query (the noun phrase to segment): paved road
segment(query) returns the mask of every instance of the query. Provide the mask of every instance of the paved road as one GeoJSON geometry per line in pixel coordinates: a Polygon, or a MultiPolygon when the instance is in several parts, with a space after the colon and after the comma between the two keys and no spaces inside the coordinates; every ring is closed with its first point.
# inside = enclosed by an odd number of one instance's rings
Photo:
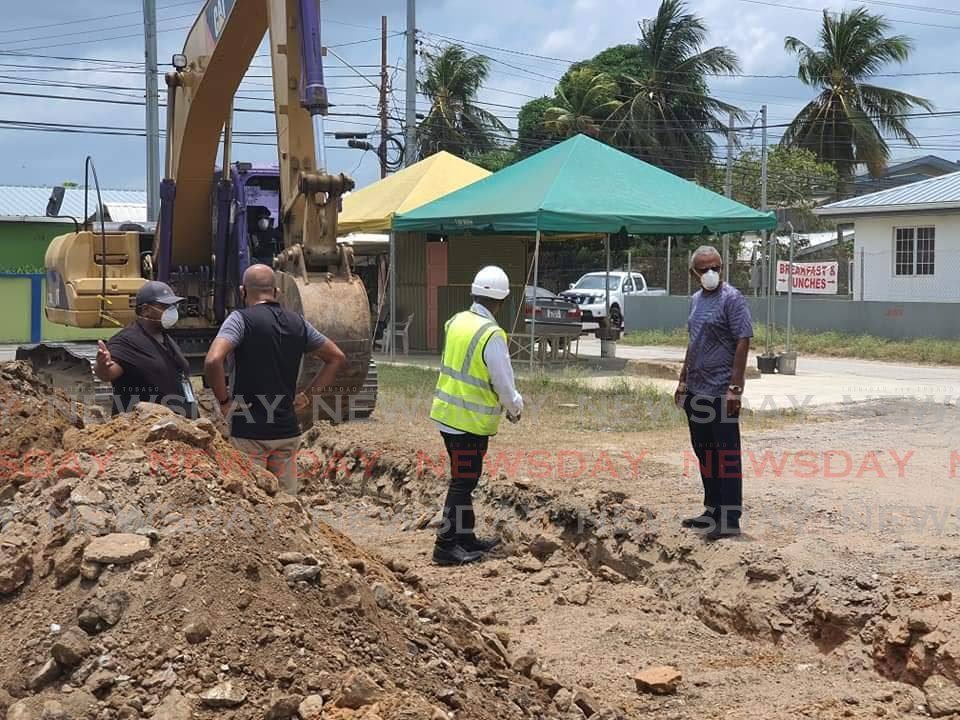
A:
{"type": "MultiPolygon", "coordinates": [[[[960,397],[960,367],[933,366],[852,359],[799,356],[796,376],[766,375],[746,381],[745,401],[750,407],[776,409],[863,401],[878,398],[906,397],[941,403],[955,403],[960,397]]],[[[684,351],[680,348],[641,346],[629,346],[617,344],[617,357],[630,359],[682,361],[684,351]]],[[[600,356],[600,343],[594,338],[584,338],[580,345],[580,357],[600,356]]],[[[676,386],[672,381],[654,381],[664,387],[676,386]]],[[[751,354],[749,363],[756,368],[755,354],[751,354]]]]}

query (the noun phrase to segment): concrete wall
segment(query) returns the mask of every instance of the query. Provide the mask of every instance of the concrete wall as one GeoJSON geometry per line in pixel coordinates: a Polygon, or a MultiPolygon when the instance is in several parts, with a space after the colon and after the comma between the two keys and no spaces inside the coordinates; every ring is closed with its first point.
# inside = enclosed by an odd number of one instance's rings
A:
{"type": "Polygon", "coordinates": [[[855,219],[855,227],[853,292],[855,300],[902,302],[906,303],[929,302],[960,303],[960,214],[906,214],[899,213],[855,219]],[[935,230],[935,274],[921,276],[898,276],[894,274],[895,228],[933,226],[935,230]]]}
{"type": "MultiPolygon", "coordinates": [[[[955,305],[943,303],[903,302],[857,302],[839,298],[831,299],[794,296],[792,315],[794,329],[809,331],[833,331],[856,334],[865,334],[893,339],[905,339],[921,337],[960,339],[960,316],[955,305]]],[[[625,317],[627,330],[673,330],[686,327],[690,298],[682,296],[666,297],[628,298],[625,317]]],[[[766,322],[766,300],[761,298],[748,298],[755,324],[766,322]]],[[[787,302],[785,297],[775,300],[775,324],[780,329],[785,328],[787,302]]]]}

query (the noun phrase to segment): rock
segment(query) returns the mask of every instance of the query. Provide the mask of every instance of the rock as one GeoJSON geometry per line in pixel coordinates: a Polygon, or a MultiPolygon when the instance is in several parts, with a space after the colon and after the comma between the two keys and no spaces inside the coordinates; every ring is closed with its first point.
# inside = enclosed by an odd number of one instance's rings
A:
{"type": "Polygon", "coordinates": [[[92,506],[82,505],[75,508],[76,522],[77,526],[81,531],[94,536],[101,536],[111,533],[113,528],[114,520],[112,515],[98,508],[92,506]]]}
{"type": "Polygon", "coordinates": [[[80,665],[92,652],[91,644],[86,634],[78,628],[70,627],[56,639],[51,648],[51,653],[56,662],[65,668],[74,668],[80,665]]]}
{"type": "Polygon", "coordinates": [[[926,697],[927,704],[931,717],[943,717],[956,713],[960,713],[960,687],[942,675],[931,675],[923,685],[923,691],[926,697]]]}
{"type": "Polygon", "coordinates": [[[33,712],[27,700],[18,700],[7,709],[6,720],[38,720],[38,715],[33,712]]]}
{"type": "Polygon", "coordinates": [[[298,714],[299,709],[304,700],[303,696],[299,695],[284,695],[271,698],[269,706],[265,714],[265,720],[288,720],[298,714]]]}
{"type": "Polygon", "coordinates": [[[549,569],[545,569],[536,573],[535,573],[528,578],[530,582],[536,585],[545,586],[550,584],[554,577],[554,571],[549,569]]]}
{"type": "Polygon", "coordinates": [[[560,543],[541,534],[539,534],[529,543],[528,548],[529,552],[536,558],[541,561],[545,561],[551,556],[561,547],[560,543]]]}
{"type": "Polygon", "coordinates": [[[171,417],[162,420],[153,425],[148,432],[146,439],[147,443],[165,440],[183,443],[197,447],[205,448],[211,444],[213,437],[202,428],[180,417],[171,417]]]}
{"type": "Polygon", "coordinates": [[[201,702],[208,707],[217,708],[233,708],[243,704],[246,700],[247,696],[245,692],[239,687],[234,685],[232,681],[228,681],[219,684],[214,687],[204,691],[200,695],[201,702]]]}
{"type": "Polygon", "coordinates": [[[911,632],[924,633],[928,633],[934,630],[938,626],[940,619],[936,612],[928,609],[919,609],[910,613],[907,620],[908,627],[911,632]]]}
{"type": "Polygon", "coordinates": [[[564,596],[567,602],[574,605],[585,606],[589,601],[592,588],[588,583],[582,583],[569,588],[564,592],[564,596]]]}
{"type": "Polygon", "coordinates": [[[78,623],[83,630],[92,636],[116,625],[120,620],[128,607],[130,600],[129,594],[124,591],[115,591],[102,598],[95,597],[82,606],[78,614],[78,623]]]}
{"type": "Polygon", "coordinates": [[[527,677],[530,677],[533,670],[539,663],[539,661],[537,657],[529,653],[516,658],[511,664],[512,669],[527,677]]]}
{"type": "Polygon", "coordinates": [[[21,545],[4,544],[0,535],[0,595],[13,593],[25,584],[32,570],[32,557],[28,548],[21,545]]]}
{"type": "Polygon", "coordinates": [[[43,704],[40,716],[40,720],[69,720],[69,716],[61,703],[55,700],[46,700],[43,704]]]}
{"type": "Polygon", "coordinates": [[[128,564],[148,557],[151,552],[150,539],[139,535],[126,533],[117,533],[96,538],[87,545],[84,552],[84,560],[104,564],[128,564]]]}
{"type": "Polygon", "coordinates": [[[322,716],[324,702],[322,696],[318,695],[310,695],[305,698],[299,706],[298,711],[301,720],[321,720],[322,716]]]}
{"type": "Polygon", "coordinates": [[[62,587],[80,575],[80,568],[83,558],[84,550],[90,539],[84,535],[76,535],[57,551],[53,558],[56,587],[62,587]]]}
{"type": "Polygon", "coordinates": [[[186,584],[187,580],[187,576],[182,573],[176,573],[171,579],[170,584],[171,588],[176,589],[182,589],[186,584]]]}
{"type": "Polygon", "coordinates": [[[377,606],[383,609],[391,608],[392,602],[392,593],[383,583],[375,583],[372,588],[372,593],[377,606]]]}
{"type": "Polygon", "coordinates": [[[207,640],[212,634],[210,627],[204,620],[198,620],[188,624],[184,629],[184,635],[187,641],[192,644],[198,644],[207,640]]]}
{"type": "Polygon", "coordinates": [[[64,503],[72,494],[74,486],[72,482],[66,481],[61,481],[48,490],[48,495],[55,503],[60,504],[64,503]]]}
{"type": "Polygon", "coordinates": [[[152,720],[191,720],[193,713],[192,703],[182,694],[177,690],[170,690],[153,713],[152,720]]]}
{"type": "Polygon", "coordinates": [[[304,565],[305,556],[303,553],[295,552],[286,552],[278,555],[278,561],[283,565],[304,565]]]}
{"type": "Polygon", "coordinates": [[[85,560],[80,564],[80,576],[84,579],[90,581],[96,581],[102,570],[102,566],[98,563],[85,560]]]}
{"type": "Polygon", "coordinates": [[[95,506],[105,504],[107,499],[104,493],[89,484],[82,484],[74,489],[70,495],[70,503],[76,506],[86,505],[95,506]]]}
{"type": "Polygon", "coordinates": [[[462,709],[464,704],[462,699],[453,688],[446,688],[437,693],[437,698],[449,707],[454,710],[462,709]]]}
{"type": "Polygon", "coordinates": [[[600,566],[597,573],[600,578],[608,582],[615,584],[620,584],[627,582],[628,578],[620,573],[606,566],[600,566]]]}
{"type": "Polygon", "coordinates": [[[398,574],[402,574],[406,573],[410,570],[410,566],[404,561],[396,559],[391,559],[387,561],[386,566],[392,571],[398,574]]]}
{"type": "Polygon", "coordinates": [[[566,688],[562,688],[554,695],[553,702],[560,712],[567,712],[573,704],[573,693],[566,688]]]}
{"type": "Polygon", "coordinates": [[[529,573],[536,573],[542,571],[544,568],[543,562],[532,556],[528,556],[519,559],[515,564],[516,569],[522,572],[529,573]]]}
{"type": "Polygon", "coordinates": [[[779,579],[782,575],[784,571],[784,565],[780,562],[772,559],[768,559],[751,563],[747,568],[746,575],[750,580],[771,582],[779,579]]]}
{"type": "Polygon", "coordinates": [[[863,575],[856,578],[855,583],[859,589],[867,591],[876,589],[879,585],[879,579],[872,576],[863,575]]]}
{"type": "Polygon", "coordinates": [[[531,673],[531,677],[548,695],[553,696],[560,691],[563,686],[556,678],[551,675],[544,673],[540,673],[536,669],[531,673]]]}
{"type": "Polygon", "coordinates": [[[353,670],[347,676],[342,685],[340,697],[335,702],[336,706],[355,710],[372,704],[378,700],[382,694],[381,688],[375,683],[371,677],[361,670],[353,670]]]}
{"type": "Polygon", "coordinates": [[[60,676],[62,669],[55,659],[51,658],[37,671],[29,677],[28,682],[29,688],[34,691],[38,691],[48,684],[54,681],[60,676]]]}
{"type": "Polygon", "coordinates": [[[322,569],[318,566],[314,566],[295,564],[284,566],[284,575],[288,582],[294,583],[302,581],[309,582],[313,582],[319,575],[322,569]]]}
{"type": "Polygon", "coordinates": [[[682,674],[673,666],[658,666],[648,668],[641,671],[634,676],[634,680],[638,692],[660,695],[674,694],[679,684],[682,680],[682,674]]]}
{"type": "Polygon", "coordinates": [[[366,564],[364,560],[360,558],[353,558],[348,561],[348,565],[355,570],[360,574],[366,574],[366,564]]]}
{"type": "Polygon", "coordinates": [[[588,718],[599,712],[601,708],[599,703],[588,693],[582,689],[578,689],[573,696],[573,704],[580,708],[586,716],[588,718]]]}
{"type": "Polygon", "coordinates": [[[116,683],[117,673],[104,669],[98,669],[89,676],[84,684],[85,688],[95,695],[109,689],[116,683]]]}

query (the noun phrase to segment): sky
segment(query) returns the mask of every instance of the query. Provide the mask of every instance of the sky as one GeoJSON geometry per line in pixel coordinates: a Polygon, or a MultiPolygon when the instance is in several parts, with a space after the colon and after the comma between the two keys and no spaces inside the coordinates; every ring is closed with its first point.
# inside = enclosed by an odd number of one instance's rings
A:
{"type": "MultiPolygon", "coordinates": [[[[79,3],[74,0],[46,0],[42,3],[6,3],[0,33],[0,184],[51,185],[67,181],[83,181],[84,157],[93,156],[102,187],[134,189],[145,188],[145,138],[47,131],[51,126],[144,128],[144,116],[143,101],[143,41],[141,0],[100,0],[96,3],[79,3]],[[10,123],[48,123],[28,130],[10,123]],[[90,101],[27,96],[23,94],[83,98],[90,101]]],[[[915,49],[905,66],[890,66],[876,82],[931,99],[939,111],[960,110],[960,87],[952,73],[960,73],[952,42],[960,28],[960,10],[947,10],[944,0],[924,0],[925,6],[911,0],[824,4],[819,0],[689,0],[689,8],[704,19],[710,32],[708,44],[729,46],[740,58],[743,77],[712,78],[711,92],[754,116],[765,103],[768,107],[771,143],[778,139],[781,129],[816,92],[796,80],[796,60],[782,48],[786,34],[816,45],[821,7],[837,10],[863,5],[886,16],[895,32],[911,36],[915,49]]],[[[433,49],[454,41],[491,58],[491,73],[480,100],[515,131],[517,109],[529,99],[550,93],[570,62],[587,58],[609,46],[638,40],[638,22],[655,14],[659,2],[647,0],[417,0],[417,27],[422,48],[433,49]]],[[[380,56],[380,15],[388,15],[392,115],[403,117],[406,0],[322,0],[324,42],[356,70],[328,55],[326,67],[329,96],[337,112],[355,114],[328,118],[327,130],[375,132],[377,92],[380,56]]],[[[910,125],[923,147],[909,148],[899,141],[892,142],[894,159],[905,159],[929,153],[960,161],[960,115],[916,119],[910,125]]],[[[161,68],[178,52],[204,0],[157,0],[161,68]]],[[[236,131],[265,133],[235,147],[234,158],[262,164],[277,162],[270,141],[274,120],[266,113],[237,113],[236,131]]],[[[328,170],[352,174],[360,188],[380,177],[375,154],[347,148],[344,140],[328,140],[328,170]]],[[[266,58],[259,58],[242,86],[237,108],[268,110],[272,107],[266,58]]],[[[760,131],[740,137],[744,145],[760,144],[760,131]]],[[[424,111],[426,100],[420,97],[417,110],[424,111]]]]}

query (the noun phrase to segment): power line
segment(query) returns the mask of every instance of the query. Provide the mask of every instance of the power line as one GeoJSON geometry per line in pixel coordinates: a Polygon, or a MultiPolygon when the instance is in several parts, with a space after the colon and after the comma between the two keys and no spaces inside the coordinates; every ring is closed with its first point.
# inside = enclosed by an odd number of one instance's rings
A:
{"type": "MultiPolygon", "coordinates": [[[[822,9],[812,8],[772,2],[768,0],[738,0],[741,2],[784,9],[789,9],[810,12],[814,12],[820,14],[824,12],[837,17],[840,13],[833,11],[826,11],[822,9]]],[[[960,29],[960,26],[955,26],[889,18],[885,18],[888,22],[943,29],[960,29]]],[[[921,10],[921,6],[910,6],[912,9],[921,10]]]]}
{"type": "MultiPolygon", "coordinates": [[[[110,15],[66,21],[62,21],[48,24],[6,29],[0,30],[0,34],[14,33],[19,32],[71,25],[88,22],[92,22],[120,17],[130,15],[138,15],[142,14],[142,10],[138,9],[133,11],[119,13],[115,13],[110,15]]],[[[196,6],[197,0],[189,0],[186,2],[181,2],[156,7],[159,10],[189,5],[196,6]]]]}

